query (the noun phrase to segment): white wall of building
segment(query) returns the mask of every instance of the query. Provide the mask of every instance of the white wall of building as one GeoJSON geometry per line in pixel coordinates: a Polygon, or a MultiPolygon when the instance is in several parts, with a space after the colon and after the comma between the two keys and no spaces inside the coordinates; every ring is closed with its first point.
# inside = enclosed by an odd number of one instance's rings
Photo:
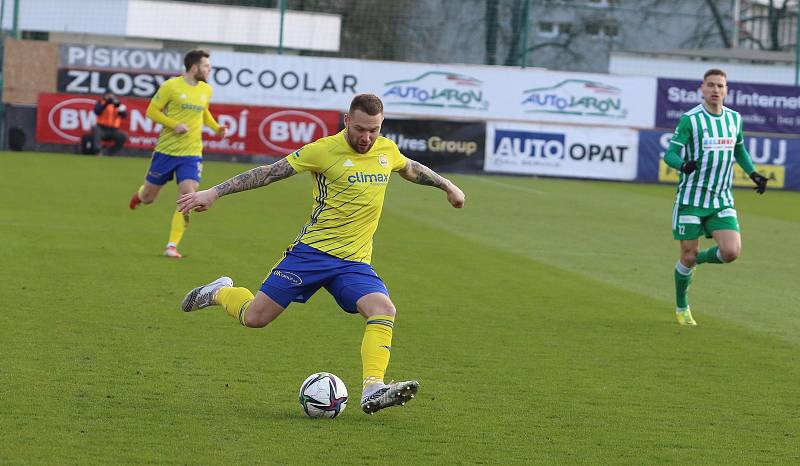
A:
{"type": "MultiPolygon", "coordinates": [[[[19,30],[87,33],[101,35],[124,35],[128,0],[24,0],[19,2],[19,30]]],[[[13,17],[14,2],[6,0],[4,24],[8,27],[12,24],[9,20],[13,17]]]]}
{"type": "MultiPolygon", "coordinates": [[[[136,47],[143,41],[179,41],[206,44],[248,45],[275,48],[279,46],[280,10],[272,9],[211,5],[159,0],[22,0],[20,4],[18,29],[22,30],[47,32],[80,38],[80,35],[131,38],[136,47]]],[[[337,15],[287,11],[284,17],[284,31],[283,44],[284,48],[336,52],[340,48],[341,18],[337,15]]],[[[5,4],[3,28],[12,29],[14,0],[0,0],[5,4]]]]}
{"type": "MultiPolygon", "coordinates": [[[[185,3],[154,0],[129,0],[125,30],[127,36],[210,43],[236,44],[275,47],[279,46],[280,10],[271,9],[207,5],[189,5],[185,3]],[[164,21],[154,21],[153,18],[164,18],[164,21]]],[[[339,15],[322,14],[287,11],[284,20],[284,31],[283,46],[287,48],[326,51],[338,51],[341,23],[339,15]]]]}

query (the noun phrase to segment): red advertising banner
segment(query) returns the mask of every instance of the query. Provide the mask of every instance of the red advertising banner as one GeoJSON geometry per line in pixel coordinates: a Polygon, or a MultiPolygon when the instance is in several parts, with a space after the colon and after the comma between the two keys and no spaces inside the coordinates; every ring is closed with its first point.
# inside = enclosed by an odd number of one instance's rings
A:
{"type": "MultiPolygon", "coordinates": [[[[292,109],[222,104],[211,104],[211,111],[219,124],[228,126],[229,130],[225,139],[219,139],[208,127],[203,130],[204,147],[205,151],[241,155],[250,154],[279,156],[287,154],[319,138],[338,132],[340,114],[336,111],[292,109]]],[[[96,116],[93,111],[97,98],[91,97],[80,97],[68,94],[45,94],[39,94],[37,106],[36,140],[40,143],[79,144],[81,136],[90,131],[96,120],[96,116]]],[[[128,117],[123,120],[122,130],[128,133],[129,137],[125,147],[151,149],[155,146],[161,127],[145,116],[149,99],[120,97],[120,101],[128,108],[128,117]]]]}

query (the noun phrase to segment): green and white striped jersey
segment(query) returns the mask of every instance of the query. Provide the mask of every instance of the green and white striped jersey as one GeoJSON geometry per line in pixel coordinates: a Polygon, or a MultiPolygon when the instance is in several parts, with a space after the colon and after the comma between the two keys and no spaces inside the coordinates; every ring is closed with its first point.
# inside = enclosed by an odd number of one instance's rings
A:
{"type": "Polygon", "coordinates": [[[681,172],[676,197],[676,204],[708,208],[733,207],[734,203],[731,188],[733,181],[733,164],[735,159],[746,158],[747,162],[742,166],[747,170],[752,170],[752,164],[743,144],[742,120],[739,113],[724,106],[721,115],[710,114],[701,103],[682,115],[670,143],[672,149],[680,153],[683,161],[696,160],[698,169],[688,175],[681,172]]]}

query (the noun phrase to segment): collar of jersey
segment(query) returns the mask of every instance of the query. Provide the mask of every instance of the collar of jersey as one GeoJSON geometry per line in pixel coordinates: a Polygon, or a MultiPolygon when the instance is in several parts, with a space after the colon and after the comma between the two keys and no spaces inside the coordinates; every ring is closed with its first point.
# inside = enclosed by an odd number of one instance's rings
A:
{"type": "Polygon", "coordinates": [[[720,118],[724,115],[725,111],[725,107],[723,105],[722,109],[722,112],[719,114],[715,114],[707,110],[705,106],[702,103],[701,105],[703,112],[713,118],[720,118]]]}

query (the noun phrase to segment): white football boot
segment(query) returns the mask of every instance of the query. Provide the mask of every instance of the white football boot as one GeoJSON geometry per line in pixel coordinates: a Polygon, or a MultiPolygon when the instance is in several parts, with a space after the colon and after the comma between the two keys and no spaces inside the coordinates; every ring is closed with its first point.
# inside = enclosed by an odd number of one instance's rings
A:
{"type": "Polygon", "coordinates": [[[361,401],[361,407],[364,412],[368,414],[373,414],[382,409],[398,405],[404,405],[409,401],[414,398],[419,388],[419,382],[414,380],[401,382],[392,382],[389,384],[377,383],[368,385],[364,390],[361,401]]]}
{"type": "Polygon", "coordinates": [[[233,287],[233,282],[231,278],[224,276],[206,285],[200,286],[193,289],[186,295],[181,304],[181,307],[184,312],[191,312],[216,304],[212,301],[215,294],[218,290],[224,287],[233,287]]]}

